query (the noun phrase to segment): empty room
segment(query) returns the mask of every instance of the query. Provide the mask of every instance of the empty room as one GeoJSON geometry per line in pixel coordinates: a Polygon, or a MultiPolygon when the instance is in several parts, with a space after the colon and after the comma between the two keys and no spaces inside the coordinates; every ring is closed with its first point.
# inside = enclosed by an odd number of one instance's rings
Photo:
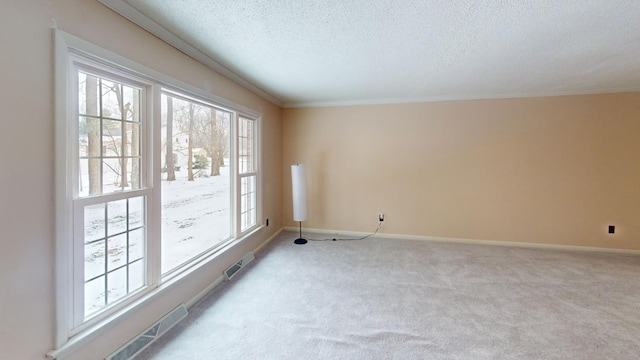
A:
{"type": "Polygon", "coordinates": [[[400,1],[11,0],[0,1],[1,167],[0,358],[21,360],[236,359],[637,359],[640,349],[640,1],[594,1],[400,1]]]}

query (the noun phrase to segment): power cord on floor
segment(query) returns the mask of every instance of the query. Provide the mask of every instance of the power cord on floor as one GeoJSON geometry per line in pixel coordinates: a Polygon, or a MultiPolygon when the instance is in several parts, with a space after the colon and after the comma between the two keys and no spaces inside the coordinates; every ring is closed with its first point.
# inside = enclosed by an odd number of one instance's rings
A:
{"type": "Polygon", "coordinates": [[[373,233],[367,235],[359,238],[335,238],[315,239],[307,237],[306,238],[307,240],[312,241],[344,241],[359,240],[363,240],[375,235],[381,229],[383,222],[384,221],[380,221],[376,229],[373,233]]]}

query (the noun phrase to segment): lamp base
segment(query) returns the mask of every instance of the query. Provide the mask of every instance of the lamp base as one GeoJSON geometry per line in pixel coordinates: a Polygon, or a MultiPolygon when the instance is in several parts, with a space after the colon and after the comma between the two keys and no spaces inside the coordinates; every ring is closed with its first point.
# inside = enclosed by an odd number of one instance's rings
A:
{"type": "Polygon", "coordinates": [[[303,238],[299,238],[295,240],[294,243],[299,245],[304,244],[308,243],[307,242],[307,240],[303,238]]]}

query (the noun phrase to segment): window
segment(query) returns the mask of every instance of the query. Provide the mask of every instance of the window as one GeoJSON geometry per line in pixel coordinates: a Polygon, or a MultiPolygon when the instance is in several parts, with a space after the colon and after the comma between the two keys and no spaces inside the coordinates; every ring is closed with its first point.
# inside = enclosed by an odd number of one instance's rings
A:
{"type": "Polygon", "coordinates": [[[71,36],[56,31],[56,44],[62,39],[64,54],[56,46],[56,141],[57,307],[57,348],[70,338],[152,293],[160,284],[206,261],[230,244],[258,228],[260,181],[258,143],[259,115],[100,49],[71,36]]]}
{"type": "Polygon", "coordinates": [[[256,225],[257,219],[256,203],[257,183],[257,162],[255,141],[256,125],[256,121],[240,115],[238,123],[239,132],[238,137],[238,161],[240,184],[240,190],[239,194],[241,207],[240,212],[240,231],[244,231],[256,225]]]}
{"type": "Polygon", "coordinates": [[[164,90],[161,97],[162,105],[162,129],[161,158],[163,162],[162,173],[162,257],[161,266],[163,275],[169,273],[181,265],[231,237],[231,211],[232,207],[230,166],[229,162],[230,150],[230,126],[233,116],[232,112],[164,90]]]}
{"type": "Polygon", "coordinates": [[[82,256],[82,266],[74,267],[74,305],[73,325],[78,326],[103,310],[136,293],[148,284],[146,247],[147,243],[147,206],[150,189],[141,172],[142,149],[146,147],[146,136],[141,136],[148,120],[141,106],[147,90],[147,86],[132,79],[125,80],[114,73],[108,74],[77,63],[72,76],[77,79],[77,115],[75,124],[71,131],[77,144],[72,161],[74,177],[72,203],[74,220],[73,245],[75,255],[82,256]]]}

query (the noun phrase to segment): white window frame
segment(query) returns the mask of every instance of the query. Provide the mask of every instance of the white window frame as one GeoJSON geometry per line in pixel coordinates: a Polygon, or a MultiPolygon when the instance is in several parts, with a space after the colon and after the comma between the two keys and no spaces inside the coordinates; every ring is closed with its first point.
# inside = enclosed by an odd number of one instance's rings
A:
{"type": "Polygon", "coordinates": [[[84,315],[84,307],[76,305],[84,302],[84,256],[74,255],[73,277],[72,285],[70,290],[74,305],[70,321],[71,326],[70,333],[73,335],[91,326],[149,292],[153,284],[152,270],[152,263],[148,263],[150,251],[146,251],[149,247],[153,248],[152,242],[148,241],[151,228],[148,214],[153,205],[157,201],[157,194],[154,195],[149,173],[152,168],[151,136],[154,122],[150,108],[154,85],[131,74],[124,73],[114,68],[107,69],[88,58],[74,54],[70,54],[70,70],[69,68],[71,110],[65,126],[69,131],[65,142],[72,152],[71,166],[66,167],[67,177],[72,183],[72,193],[66,195],[68,213],[74,220],[73,233],[69,235],[73,254],[84,254],[84,243],[77,240],[84,237],[84,215],[83,211],[85,206],[143,196],[146,200],[144,206],[146,228],[145,235],[145,284],[142,289],[135,291],[131,294],[126,296],[126,300],[107,306],[109,310],[101,312],[87,319],[84,315]],[[78,193],[79,170],[78,145],[78,128],[75,124],[78,118],[78,98],[77,93],[78,75],[79,71],[92,73],[98,76],[108,78],[139,87],[143,89],[141,94],[140,143],[140,189],[90,196],[80,197],[78,193]]]}
{"type": "Polygon", "coordinates": [[[69,353],[78,346],[96,336],[101,328],[111,324],[121,316],[146,304],[156,296],[162,293],[160,285],[182,279],[191,272],[213,260],[214,256],[250,235],[264,226],[259,220],[262,215],[262,183],[260,150],[259,146],[261,114],[155,71],[54,28],[54,56],[56,140],[55,207],[56,239],[55,243],[56,263],[55,273],[56,295],[56,321],[54,345],[56,354],[69,353]],[[147,198],[147,259],[146,287],[101,314],[79,324],[74,317],[77,313],[78,304],[74,302],[74,285],[78,275],[78,266],[84,266],[83,256],[74,256],[74,234],[79,232],[78,226],[74,227],[73,199],[77,183],[75,171],[77,167],[77,112],[77,70],[73,64],[78,61],[99,71],[103,68],[109,78],[113,73],[147,89],[143,107],[150,120],[140,129],[147,145],[141,148],[141,156],[147,163],[141,163],[141,186],[146,183],[146,188],[127,192],[131,194],[145,194],[147,198]],[[174,91],[232,112],[230,136],[232,186],[232,220],[236,225],[231,227],[232,241],[203,254],[170,276],[162,277],[160,269],[160,180],[160,127],[153,124],[159,124],[161,93],[163,89],[174,91]],[[256,225],[243,232],[239,231],[238,213],[240,208],[237,197],[239,180],[237,163],[237,119],[239,115],[255,120],[256,192],[256,225]]]}
{"type": "MultiPolygon", "coordinates": [[[[235,192],[236,196],[235,200],[238,208],[233,213],[240,217],[242,216],[241,193],[241,183],[244,178],[256,177],[255,199],[256,203],[255,212],[255,220],[257,225],[262,216],[259,204],[261,200],[260,177],[260,173],[261,163],[260,159],[259,126],[260,123],[258,119],[246,114],[238,113],[234,128],[237,135],[233,137],[236,141],[234,148],[238,155],[240,152],[240,144],[238,140],[240,136],[239,123],[240,125],[240,117],[253,122],[253,136],[251,140],[253,149],[252,158],[253,163],[252,165],[253,171],[249,172],[243,172],[239,165],[237,171],[235,173],[236,175],[235,184],[238,190],[235,192]]],[[[252,230],[255,224],[247,229],[242,229],[241,226],[242,222],[240,218],[235,221],[237,234],[241,234],[246,233],[252,230]]],[[[237,158],[239,160],[239,154],[237,158]]]]}

